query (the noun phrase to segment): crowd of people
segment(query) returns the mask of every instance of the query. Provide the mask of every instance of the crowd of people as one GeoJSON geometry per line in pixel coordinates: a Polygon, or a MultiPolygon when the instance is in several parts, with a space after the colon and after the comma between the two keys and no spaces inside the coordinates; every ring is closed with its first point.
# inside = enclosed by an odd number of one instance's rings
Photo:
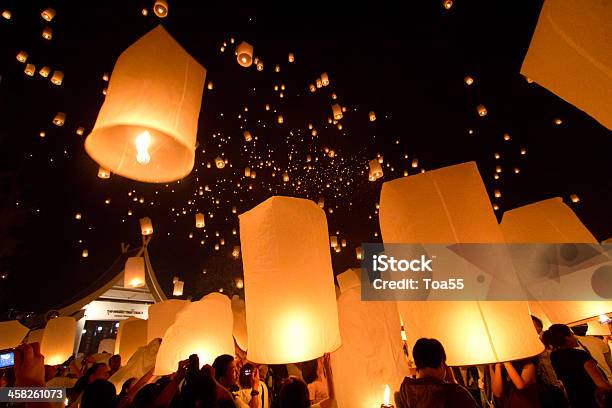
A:
{"type": "MultiPolygon", "coordinates": [[[[0,386],[41,387],[67,388],[67,398],[64,405],[75,408],[133,408],[156,407],[248,408],[329,408],[337,406],[329,353],[317,360],[292,365],[258,365],[248,361],[238,348],[236,355],[220,355],[209,365],[201,366],[196,354],[178,364],[176,372],[168,376],[154,377],[152,369],[140,378],[131,378],[124,381],[119,392],[109,378],[121,368],[121,357],[115,354],[104,363],[88,357],[81,360],[81,367],[73,358],[60,366],[45,366],[38,343],[20,345],[15,351],[14,377],[3,376],[0,386]]],[[[400,408],[484,408],[591,408],[612,407],[612,361],[607,339],[586,335],[586,327],[555,324],[545,331],[540,320],[533,316],[534,325],[545,346],[544,353],[529,359],[475,367],[448,367],[443,345],[437,339],[421,338],[414,344],[411,357],[415,366],[414,375],[406,377],[395,395],[395,407],[400,408]]]]}

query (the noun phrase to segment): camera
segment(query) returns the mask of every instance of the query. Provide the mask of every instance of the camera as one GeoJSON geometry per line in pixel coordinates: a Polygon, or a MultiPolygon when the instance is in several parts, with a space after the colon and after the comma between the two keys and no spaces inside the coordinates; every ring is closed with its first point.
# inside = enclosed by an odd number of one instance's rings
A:
{"type": "Polygon", "coordinates": [[[8,349],[4,350],[0,350],[0,369],[6,368],[10,368],[14,366],[15,358],[15,350],[13,349],[8,349]]]}

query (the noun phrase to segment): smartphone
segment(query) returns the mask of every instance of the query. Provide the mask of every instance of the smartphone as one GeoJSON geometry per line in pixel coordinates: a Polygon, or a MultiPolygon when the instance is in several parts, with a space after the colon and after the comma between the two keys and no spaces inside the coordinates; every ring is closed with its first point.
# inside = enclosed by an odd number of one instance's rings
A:
{"type": "Polygon", "coordinates": [[[13,367],[14,365],[14,351],[12,350],[3,350],[1,351],[0,352],[0,369],[2,368],[6,368],[13,367]]]}
{"type": "Polygon", "coordinates": [[[252,364],[248,363],[244,365],[243,364],[239,377],[239,381],[240,385],[244,388],[248,388],[250,387],[252,383],[252,379],[254,368],[252,364]]]}

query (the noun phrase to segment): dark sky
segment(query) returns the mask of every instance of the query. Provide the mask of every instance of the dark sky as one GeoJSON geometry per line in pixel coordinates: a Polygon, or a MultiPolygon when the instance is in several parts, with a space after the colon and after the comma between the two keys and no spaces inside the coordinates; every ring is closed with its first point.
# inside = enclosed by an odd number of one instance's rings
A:
{"type": "Polygon", "coordinates": [[[501,209],[496,213],[557,195],[569,203],[569,194],[577,194],[582,202],[570,205],[598,239],[612,237],[610,160],[611,134],[592,118],[518,74],[543,2],[537,1],[457,1],[449,11],[439,2],[368,2],[259,2],[251,4],[236,2],[171,1],[167,19],[141,15],[142,8],[151,8],[153,1],[10,1],[0,3],[14,15],[10,21],[0,18],[0,284],[0,310],[40,311],[57,307],[107,269],[119,254],[121,242],[140,245],[139,217],[151,216],[156,231],[149,250],[160,282],[169,295],[174,275],[186,280],[185,294],[196,298],[223,287],[226,293],[239,292],[232,282],[241,275],[241,261],[231,258],[232,247],[239,244],[237,214],[231,214],[234,205],[240,214],[274,194],[325,199],[330,233],[347,240],[347,247],[332,255],[335,274],[357,264],[354,248],[362,242],[379,242],[376,208],[382,182],[419,171],[475,160],[493,200],[501,209]],[[178,183],[155,185],[136,182],[114,175],[108,180],[97,179],[97,165],[84,153],[83,142],[94,123],[104,98],[102,74],[110,71],[121,52],[160,22],[206,70],[215,89],[204,91],[194,172],[178,183]],[[65,72],[64,82],[59,88],[40,76],[27,77],[15,56],[25,49],[38,69],[44,65],[65,72]],[[251,43],[266,66],[263,72],[238,66],[231,38],[251,43]],[[334,92],[346,110],[342,131],[327,123],[334,92]],[[367,180],[367,160],[384,155],[385,177],[375,183],[367,180]],[[307,88],[323,72],[328,72],[331,84],[312,93],[307,88]],[[207,213],[205,231],[194,228],[194,212],[207,213]],[[49,5],[58,11],[54,20],[48,24],[39,15],[49,5]],[[68,114],[64,127],[56,127],[50,122],[57,111],[68,114]],[[223,154],[231,164],[220,171],[214,167],[214,158],[223,154]],[[242,177],[245,165],[257,170],[257,178],[249,181],[242,177]],[[249,129],[258,140],[246,146],[242,134],[243,128],[249,129]],[[53,40],[41,39],[42,28],[53,27],[53,40]],[[481,119],[475,111],[478,104],[485,104],[489,114],[481,119]],[[277,126],[273,109],[285,116],[284,126],[277,126]],[[505,169],[499,181],[492,178],[497,164],[505,169]],[[319,135],[312,138],[306,124],[313,123],[319,135]],[[476,79],[471,87],[462,82],[465,74],[476,79]],[[283,99],[273,87],[286,85],[283,99]],[[79,125],[87,129],[83,137],[74,133],[79,125]],[[493,199],[493,189],[501,189],[502,199],[493,199]],[[377,121],[369,122],[368,111],[376,111],[377,121]],[[288,52],[295,53],[296,63],[287,63],[288,52]],[[290,183],[283,183],[282,172],[290,173],[290,183]],[[325,147],[336,152],[334,159],[325,154],[325,147]],[[82,249],[89,249],[89,258],[81,258],[82,249]],[[553,123],[554,117],[564,120],[560,127],[553,123]],[[503,133],[511,134],[511,141],[503,141],[503,133]],[[415,157],[420,168],[409,167],[415,157]],[[214,251],[221,237],[226,242],[214,251]],[[227,41],[225,53],[218,49],[227,41]]]}

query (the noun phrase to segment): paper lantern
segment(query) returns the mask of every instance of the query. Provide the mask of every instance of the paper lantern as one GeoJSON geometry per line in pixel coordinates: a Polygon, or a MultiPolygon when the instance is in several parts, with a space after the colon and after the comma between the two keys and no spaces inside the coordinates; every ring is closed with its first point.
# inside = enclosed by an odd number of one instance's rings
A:
{"type": "Polygon", "coordinates": [[[158,353],[160,345],[160,340],[156,339],[150,342],[145,346],[138,349],[129,360],[122,359],[123,366],[107,380],[115,386],[116,393],[119,393],[125,381],[131,378],[142,378],[147,373],[153,369],[155,365],[156,357],[158,353]]]}
{"type": "Polygon", "coordinates": [[[586,323],[588,326],[586,334],[590,336],[610,336],[611,332],[610,323],[601,323],[597,321],[590,321],[586,323]]]}
{"type": "Polygon", "coordinates": [[[288,56],[288,62],[293,63],[295,60],[294,54],[293,53],[289,53],[288,56]]]}
{"type": "Polygon", "coordinates": [[[82,252],[81,256],[84,258],[87,258],[89,255],[88,249],[83,249],[82,252]]]}
{"type": "Polygon", "coordinates": [[[115,344],[115,354],[121,355],[123,364],[125,364],[139,348],[147,344],[147,320],[130,317],[130,318],[120,321],[115,344]]]}
{"type": "Polygon", "coordinates": [[[50,67],[46,66],[43,66],[39,71],[39,75],[45,78],[47,78],[51,71],[50,67]]]}
{"type": "Polygon", "coordinates": [[[103,104],[93,129],[85,142],[86,152],[99,164],[122,176],[139,181],[157,183],[174,181],[191,173],[194,163],[197,127],[206,70],[185,51],[160,25],[146,34],[122,53],[115,64],[108,88],[108,95],[103,104]]]}
{"type": "Polygon", "coordinates": [[[24,73],[28,76],[33,76],[35,72],[36,69],[34,64],[27,64],[24,70],[24,73]]]}
{"type": "Polygon", "coordinates": [[[129,287],[136,288],[145,286],[145,263],[143,257],[129,257],[126,262],[124,270],[124,287],[129,288],[129,287]]]}
{"type": "MultiPolygon", "coordinates": [[[[503,237],[490,204],[486,190],[475,164],[470,162],[398,179],[384,184],[381,191],[379,220],[384,243],[503,243],[503,237]]],[[[444,345],[447,355],[447,363],[452,366],[484,364],[514,360],[538,355],[543,349],[529,316],[526,302],[480,301],[399,301],[398,306],[410,345],[421,337],[437,338],[444,345]]],[[[465,261],[457,258],[457,268],[461,267],[460,263],[465,261]]],[[[503,252],[496,252],[496,256],[504,256],[503,252]]],[[[505,262],[501,257],[495,262],[505,262]]]]}
{"type": "Polygon", "coordinates": [[[205,224],[205,218],[204,214],[200,213],[197,213],[195,216],[195,220],[196,228],[204,228],[205,224]]]}
{"type": "Polygon", "coordinates": [[[321,88],[322,86],[322,80],[319,78],[318,77],[315,81],[316,88],[321,88]]]}
{"type": "Polygon", "coordinates": [[[375,112],[371,111],[369,113],[369,120],[373,122],[374,120],[375,122],[376,118],[375,112]]]}
{"type": "Polygon", "coordinates": [[[63,72],[61,71],[55,70],[51,78],[51,81],[54,85],[59,86],[62,84],[64,76],[63,72]]]}
{"type": "Polygon", "coordinates": [[[609,73],[612,68],[612,59],[609,47],[609,23],[612,19],[612,10],[607,3],[594,0],[581,1],[547,0],[540,11],[538,22],[520,71],[524,75],[593,117],[608,129],[612,129],[612,111],[609,104],[612,82],[609,73]]]}
{"type": "Polygon", "coordinates": [[[327,73],[322,73],[321,76],[321,84],[324,86],[328,86],[330,82],[329,79],[329,78],[327,73]]]}
{"type": "Polygon", "coordinates": [[[342,119],[343,116],[341,106],[338,104],[333,104],[332,107],[333,116],[335,120],[339,120],[342,119]]]}
{"type": "Polygon", "coordinates": [[[239,217],[245,287],[246,306],[249,311],[247,325],[249,331],[248,350],[248,359],[259,363],[280,364],[310,360],[337,349],[341,343],[338,325],[333,278],[328,242],[327,224],[324,212],[311,200],[274,196],[239,217]],[[301,236],[299,243],[294,240],[301,236]]]}
{"type": "Polygon", "coordinates": [[[487,115],[487,111],[484,105],[481,104],[477,106],[477,112],[479,116],[483,117],[487,115]]]}
{"type": "Polygon", "coordinates": [[[21,343],[24,338],[28,333],[29,329],[16,320],[12,320],[8,321],[0,321],[0,350],[9,349],[17,346],[21,343]]]}
{"type": "Polygon", "coordinates": [[[246,142],[250,142],[252,139],[251,133],[248,131],[244,131],[243,134],[244,138],[246,142]]]}
{"type": "MultiPolygon", "coordinates": [[[[409,375],[409,368],[402,350],[403,344],[398,334],[401,326],[395,302],[361,301],[360,284],[344,290],[338,298],[338,314],[343,345],[331,355],[331,362],[338,407],[365,408],[382,407],[385,385],[390,385],[392,389],[398,390],[404,378],[409,375]]],[[[349,271],[339,275],[339,282],[342,275],[353,272],[349,271]]]]}
{"type": "Polygon", "coordinates": [[[575,194],[571,194],[570,197],[570,198],[573,203],[577,203],[580,202],[580,198],[575,194]]]}
{"type": "MultiPolygon", "coordinates": [[[[236,50],[237,56],[237,60],[240,65],[244,67],[251,67],[253,60],[253,46],[244,41],[240,44],[239,44],[236,50]]],[[[263,64],[262,67],[263,69],[263,64]]]]}
{"type": "Polygon", "coordinates": [[[334,248],[338,246],[338,241],[337,236],[330,236],[330,244],[332,248],[334,248]]]}
{"type": "Polygon", "coordinates": [[[100,353],[114,354],[115,344],[115,339],[110,338],[106,338],[101,340],[100,341],[97,352],[100,353]]]}
{"type": "Polygon", "coordinates": [[[51,40],[52,38],[53,32],[52,28],[48,27],[45,27],[42,32],[42,38],[47,40],[51,40]]]}
{"type": "Polygon", "coordinates": [[[496,198],[500,198],[501,197],[501,193],[500,190],[496,189],[494,191],[494,195],[496,198]]]}
{"type": "Polygon", "coordinates": [[[369,177],[370,181],[374,181],[382,177],[383,177],[383,171],[382,167],[380,163],[377,159],[373,159],[369,161],[369,177]]]}
{"type": "Polygon", "coordinates": [[[353,288],[361,288],[361,269],[351,268],[336,276],[341,294],[353,288]]]}
{"type": "Polygon", "coordinates": [[[465,84],[469,86],[473,84],[474,82],[474,80],[471,76],[467,75],[469,76],[465,76],[464,79],[465,84]]]}
{"type": "Polygon", "coordinates": [[[56,14],[56,11],[52,8],[47,8],[41,12],[41,17],[45,20],[50,22],[51,21],[52,21],[56,14]]]}
{"type": "Polygon", "coordinates": [[[109,170],[102,167],[99,167],[98,172],[98,178],[105,179],[111,178],[110,177],[110,172],[109,170]]]}
{"type": "MultiPolygon", "coordinates": [[[[507,243],[585,243],[596,244],[597,240],[578,218],[572,210],[557,197],[521,207],[505,212],[500,225],[507,243]]],[[[562,323],[566,324],[579,321],[612,312],[612,301],[539,301],[539,306],[552,323],[562,323]]]]}
{"type": "Polygon", "coordinates": [[[184,283],[183,281],[178,280],[173,283],[173,296],[181,296],[183,295],[184,283]]]}
{"type": "Polygon", "coordinates": [[[167,375],[176,371],[179,361],[185,360],[192,354],[198,354],[200,365],[211,364],[217,356],[224,354],[234,355],[234,343],[232,335],[233,327],[233,317],[230,299],[226,296],[218,293],[211,293],[199,301],[190,303],[177,314],[175,321],[165,332],[156,360],[154,375],[167,375]]]}
{"type": "Polygon", "coordinates": [[[20,51],[17,55],[16,58],[19,62],[24,63],[27,61],[28,57],[28,53],[24,51],[20,51]]]}
{"type": "Polygon", "coordinates": [[[225,161],[220,157],[216,157],[215,160],[215,164],[218,169],[223,169],[225,166],[225,161]]]}
{"type": "Polygon", "coordinates": [[[153,234],[154,231],[151,219],[148,217],[144,217],[139,220],[142,235],[145,236],[153,234]]]}
{"type": "Polygon", "coordinates": [[[1,14],[3,18],[7,19],[5,20],[10,20],[12,18],[12,14],[10,10],[3,10],[1,14]]]}
{"type": "Polygon", "coordinates": [[[63,126],[65,122],[66,116],[66,114],[62,112],[58,112],[54,117],[53,122],[54,125],[59,126],[63,126]]]}
{"type": "Polygon", "coordinates": [[[444,0],[443,3],[443,7],[447,10],[451,9],[453,5],[453,0],[444,0]]]}
{"type": "Polygon", "coordinates": [[[232,251],[232,255],[234,258],[238,258],[240,255],[240,246],[234,246],[232,251]]]}
{"type": "Polygon", "coordinates": [[[363,249],[361,247],[357,247],[356,249],[355,247],[356,255],[356,259],[358,260],[362,260],[363,258],[363,249]]]}
{"type": "Polygon", "coordinates": [[[42,341],[42,338],[44,334],[44,328],[42,329],[31,330],[26,337],[23,342],[29,344],[35,343],[39,343],[39,345],[42,341]]]}
{"type": "Polygon", "coordinates": [[[43,335],[40,347],[41,354],[45,357],[45,364],[50,365],[57,365],[64,362],[73,355],[74,341],[76,334],[76,320],[72,317],[63,316],[51,319],[47,323],[43,335]]]}
{"type": "Polygon", "coordinates": [[[154,7],[153,5],[153,10],[156,16],[160,18],[164,18],[167,17],[168,13],[168,4],[166,0],[155,0],[154,7]]]}
{"type": "Polygon", "coordinates": [[[281,124],[285,121],[284,120],[282,115],[278,115],[277,117],[277,121],[280,125],[281,124]]]}
{"type": "Polygon", "coordinates": [[[238,346],[241,350],[246,351],[248,346],[248,334],[247,329],[246,314],[245,301],[241,299],[238,295],[234,295],[231,300],[231,305],[233,317],[233,336],[238,346]]]}
{"type": "Polygon", "coordinates": [[[147,343],[148,343],[157,338],[163,338],[166,331],[175,321],[178,313],[190,304],[188,300],[171,299],[150,305],[148,309],[147,343]]]}

